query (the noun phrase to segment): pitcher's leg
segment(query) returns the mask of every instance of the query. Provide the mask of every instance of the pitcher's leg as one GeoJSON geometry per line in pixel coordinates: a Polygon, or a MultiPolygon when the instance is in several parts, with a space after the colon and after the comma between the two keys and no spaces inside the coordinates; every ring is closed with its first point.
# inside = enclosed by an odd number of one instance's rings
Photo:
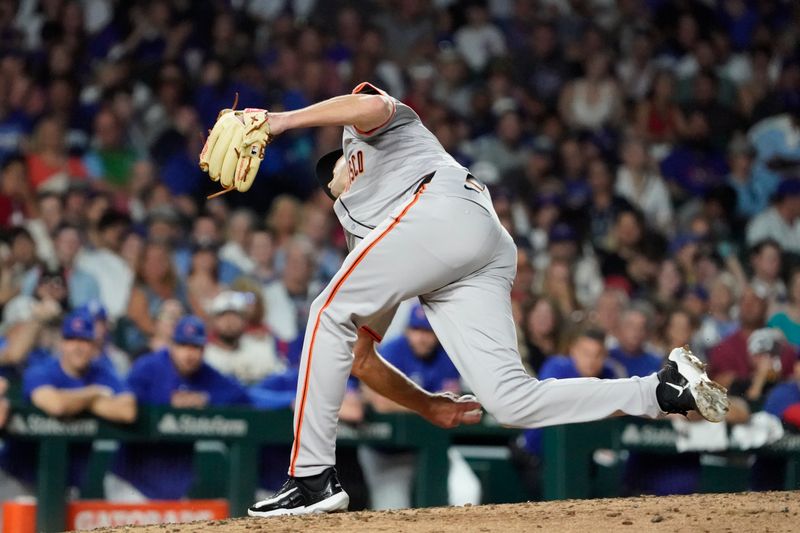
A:
{"type": "Polygon", "coordinates": [[[289,475],[302,478],[319,474],[334,463],[337,416],[353,361],[352,349],[357,337],[357,329],[390,311],[401,301],[409,297],[430,292],[476,269],[475,249],[481,249],[492,236],[487,214],[474,213],[482,209],[468,202],[456,203],[441,197],[418,195],[419,204],[412,200],[394,216],[389,218],[353,250],[329,285],[312,305],[303,348],[295,407],[295,440],[290,461],[289,475]],[[462,246],[465,239],[472,239],[476,248],[462,246]]]}
{"type": "Polygon", "coordinates": [[[608,380],[586,378],[539,381],[526,373],[520,361],[509,297],[510,280],[490,271],[456,283],[422,298],[428,317],[443,346],[466,382],[483,405],[501,424],[528,428],[595,420],[610,416],[619,410],[627,414],[655,417],[661,414],[655,392],[658,380],[655,374],[649,377],[608,380]]]}

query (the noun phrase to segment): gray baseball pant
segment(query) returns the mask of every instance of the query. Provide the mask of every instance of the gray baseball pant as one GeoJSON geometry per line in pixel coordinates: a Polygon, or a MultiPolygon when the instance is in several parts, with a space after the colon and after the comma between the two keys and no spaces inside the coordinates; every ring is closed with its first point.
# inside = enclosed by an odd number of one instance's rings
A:
{"type": "Polygon", "coordinates": [[[295,406],[294,427],[295,439],[290,460],[289,475],[299,477],[315,475],[335,464],[335,444],[338,412],[353,361],[352,350],[360,327],[369,326],[408,297],[419,296],[437,336],[462,377],[484,407],[503,425],[530,428],[603,419],[619,411],[631,415],[655,417],[661,414],[654,392],[658,383],[656,375],[613,380],[586,378],[540,381],[525,373],[518,351],[509,295],[516,268],[516,246],[495,215],[488,192],[465,187],[466,173],[457,169],[438,170],[429,184],[423,186],[368,235],[348,254],[341,268],[312,305],[304,340],[295,406]]]}

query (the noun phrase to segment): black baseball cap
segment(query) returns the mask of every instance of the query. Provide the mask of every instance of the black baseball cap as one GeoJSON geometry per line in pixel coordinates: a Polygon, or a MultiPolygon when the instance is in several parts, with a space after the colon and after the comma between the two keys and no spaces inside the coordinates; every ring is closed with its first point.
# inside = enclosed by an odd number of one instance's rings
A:
{"type": "Polygon", "coordinates": [[[331,191],[328,184],[331,181],[334,167],[339,158],[343,155],[343,149],[338,149],[326,154],[319,159],[316,165],[315,172],[320,185],[325,193],[335,202],[336,198],[331,191]]]}

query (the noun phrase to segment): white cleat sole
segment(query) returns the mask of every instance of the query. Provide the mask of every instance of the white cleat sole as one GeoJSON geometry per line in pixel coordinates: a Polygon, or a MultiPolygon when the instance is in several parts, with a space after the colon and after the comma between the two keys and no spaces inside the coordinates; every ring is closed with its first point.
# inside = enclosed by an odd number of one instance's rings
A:
{"type": "Polygon", "coordinates": [[[252,517],[267,517],[293,515],[303,515],[307,514],[340,512],[347,511],[349,504],[349,495],[343,491],[312,505],[289,509],[283,508],[265,512],[259,512],[248,509],[248,515],[252,517]]]}
{"type": "Polygon", "coordinates": [[[686,347],[674,348],[667,359],[676,363],[679,373],[687,380],[690,392],[694,398],[697,405],[697,411],[707,420],[713,422],[720,422],[724,420],[729,408],[729,402],[726,389],[708,377],[706,371],[706,365],[701,361],[686,347]]]}

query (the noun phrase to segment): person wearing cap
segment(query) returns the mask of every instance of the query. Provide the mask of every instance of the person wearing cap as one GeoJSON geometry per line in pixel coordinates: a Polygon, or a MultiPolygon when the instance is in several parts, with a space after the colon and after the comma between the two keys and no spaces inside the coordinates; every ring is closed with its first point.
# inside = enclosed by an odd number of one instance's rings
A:
{"type": "Polygon", "coordinates": [[[97,223],[95,249],[85,249],[79,253],[74,265],[89,274],[97,281],[100,291],[100,298],[106,308],[111,319],[115,320],[125,314],[129,297],[134,279],[134,273],[123,258],[119,254],[124,235],[130,226],[131,222],[129,217],[121,213],[109,210],[102,215],[97,223]]]}
{"type": "MultiPolygon", "coordinates": [[[[765,396],[763,411],[777,417],[788,428],[794,433],[800,432],[800,357],[792,365],[792,373],[781,382],[775,385],[765,396]]],[[[751,478],[750,489],[758,491],[767,490],[783,490],[786,486],[786,476],[791,470],[785,457],[759,455],[751,469],[751,478]]]]}
{"type": "MultiPolygon", "coordinates": [[[[95,331],[93,317],[82,311],[75,311],[64,318],[61,330],[60,356],[28,369],[23,378],[23,394],[25,399],[51,417],[69,417],[85,414],[90,414],[116,423],[132,423],[137,417],[137,407],[135,399],[123,382],[96,359],[95,331]]],[[[36,469],[37,446],[27,442],[9,440],[0,457],[0,467],[28,487],[34,486],[36,469]]],[[[81,487],[92,445],[85,443],[70,444],[70,461],[68,480],[70,486],[81,487]]]]}
{"type": "Polygon", "coordinates": [[[63,315],[67,306],[67,291],[62,270],[52,270],[46,269],[39,277],[35,292],[30,296],[21,294],[12,299],[3,310],[3,334],[0,338],[0,374],[12,380],[21,378],[26,369],[51,359],[57,350],[56,342],[63,315]]]}
{"type": "Polygon", "coordinates": [[[212,300],[209,310],[212,334],[209,342],[205,348],[204,356],[207,363],[221,373],[234,378],[241,384],[248,386],[260,381],[270,375],[284,372],[287,366],[277,355],[275,340],[270,334],[257,336],[246,333],[247,324],[245,314],[253,295],[248,293],[231,291],[223,291],[212,300]]]}
{"type": "Polygon", "coordinates": [[[771,238],[776,240],[784,251],[800,255],[800,179],[792,178],[783,180],[778,186],[772,198],[772,206],[751,220],[747,227],[746,238],[748,245],[753,245],[764,239],[771,238]]]}
{"type": "MultiPolygon", "coordinates": [[[[420,387],[429,392],[448,392],[457,395],[461,393],[460,375],[440,344],[420,304],[414,304],[410,312],[405,334],[382,344],[380,353],[383,358],[420,387]]],[[[391,509],[411,507],[411,488],[415,469],[416,455],[405,451],[398,452],[360,445],[358,452],[371,497],[372,509],[391,509]]],[[[480,484],[461,456],[452,449],[447,453],[450,460],[450,472],[448,478],[449,503],[453,505],[480,504],[480,484]]],[[[396,412],[409,412],[407,409],[372,391],[364,386],[364,397],[374,410],[381,413],[396,412]]]]}
{"type": "MultiPolygon", "coordinates": [[[[709,375],[719,383],[730,390],[733,395],[744,396],[751,385],[759,369],[757,362],[750,348],[756,349],[761,344],[755,343],[751,346],[749,342],[751,336],[766,326],[767,298],[748,285],[743,292],[739,302],[739,328],[709,352],[709,375]]],[[[780,342],[777,348],[777,358],[781,364],[780,376],[787,377],[792,373],[797,351],[784,342],[780,342]]]]}
{"type": "MultiPolygon", "coordinates": [[[[203,350],[207,343],[206,327],[198,316],[190,315],[180,319],[175,326],[170,347],[142,356],[135,361],[127,378],[127,383],[139,403],[146,406],[169,406],[176,408],[201,409],[208,406],[250,405],[246,390],[235,381],[221,374],[204,361],[203,350]]],[[[180,499],[186,497],[193,480],[193,443],[162,443],[156,448],[148,444],[126,444],[120,447],[111,469],[104,480],[105,497],[111,501],[140,502],[150,499],[180,499]]]]}
{"type": "MultiPolygon", "coordinates": [[[[693,284],[686,287],[681,291],[680,298],[680,304],[681,308],[690,314],[693,318],[698,320],[707,314],[708,308],[709,294],[705,287],[699,284],[693,284]]],[[[684,344],[679,344],[679,346],[684,344]]]]}
{"type": "Polygon", "coordinates": [[[119,376],[125,376],[130,368],[131,363],[129,355],[112,343],[110,337],[110,331],[107,312],[100,299],[91,300],[84,306],[78,309],[91,316],[94,322],[98,352],[97,359],[99,363],[105,365],[109,371],[116,373],[119,376]]]}
{"type": "MultiPolygon", "coordinates": [[[[760,402],[763,397],[782,377],[782,370],[781,352],[786,339],[778,329],[766,327],[754,331],[749,337],[747,343],[747,351],[752,359],[753,371],[749,380],[735,384],[732,388],[732,394],[740,395],[752,402],[760,402]]],[[[790,377],[793,371],[792,364],[784,377],[790,377]]]]}

